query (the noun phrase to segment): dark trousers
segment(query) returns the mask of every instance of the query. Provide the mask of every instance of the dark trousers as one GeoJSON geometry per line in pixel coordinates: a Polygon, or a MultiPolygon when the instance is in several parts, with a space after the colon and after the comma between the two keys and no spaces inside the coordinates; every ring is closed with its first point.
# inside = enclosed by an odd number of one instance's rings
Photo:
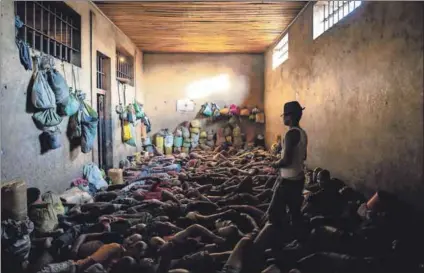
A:
{"type": "Polygon", "coordinates": [[[269,222],[273,224],[278,227],[283,227],[285,223],[289,222],[288,216],[290,216],[293,227],[301,223],[301,208],[303,200],[302,194],[304,186],[304,178],[297,180],[290,180],[279,177],[276,182],[276,185],[270,205],[268,211],[269,222]],[[289,215],[287,215],[287,207],[288,209],[289,215]]]}

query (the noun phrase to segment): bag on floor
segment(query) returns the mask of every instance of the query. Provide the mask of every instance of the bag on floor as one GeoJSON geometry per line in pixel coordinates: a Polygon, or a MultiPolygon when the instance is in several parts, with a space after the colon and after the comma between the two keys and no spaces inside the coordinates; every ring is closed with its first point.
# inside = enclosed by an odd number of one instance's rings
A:
{"type": "Polygon", "coordinates": [[[237,105],[233,104],[231,104],[229,109],[229,113],[232,115],[239,115],[240,113],[240,109],[237,105]]]}
{"type": "Polygon", "coordinates": [[[56,108],[55,96],[53,92],[46,79],[45,72],[41,71],[42,70],[37,70],[34,75],[34,82],[32,87],[31,98],[32,103],[35,108],[42,109],[56,108]]]}
{"type": "Polygon", "coordinates": [[[193,119],[195,120],[192,120],[190,124],[191,124],[191,127],[198,128],[202,127],[201,126],[200,121],[197,119],[193,119]]]}
{"type": "Polygon", "coordinates": [[[3,254],[14,261],[20,262],[24,261],[28,259],[31,248],[31,241],[30,236],[34,229],[34,225],[32,221],[31,221],[27,216],[25,220],[19,221],[8,219],[1,222],[1,230],[2,254],[2,258],[4,258],[3,254]]]}
{"type": "Polygon", "coordinates": [[[92,163],[90,163],[83,166],[83,176],[90,184],[94,185],[97,190],[99,190],[108,186],[107,182],[104,179],[102,173],[96,164],[92,163]]]}
{"type": "Polygon", "coordinates": [[[81,125],[82,131],[81,146],[81,150],[83,153],[87,153],[91,151],[93,147],[95,138],[96,137],[98,121],[98,115],[96,111],[90,106],[86,103],[84,101],[84,107],[81,116],[81,125]]]}
{"type": "Polygon", "coordinates": [[[177,128],[174,133],[174,136],[177,137],[182,137],[183,135],[182,130],[179,128],[177,128]]]}
{"type": "Polygon", "coordinates": [[[33,204],[30,208],[29,212],[29,216],[30,220],[34,223],[35,230],[41,233],[52,232],[57,228],[58,224],[58,220],[57,215],[54,209],[52,204],[48,203],[41,203],[39,204],[33,204]]]}
{"type": "Polygon", "coordinates": [[[201,131],[200,134],[200,138],[207,138],[207,132],[205,131],[201,131]]]}
{"type": "Polygon", "coordinates": [[[183,138],[180,136],[175,136],[173,140],[173,146],[176,147],[181,147],[183,143],[183,138]]]}
{"type": "Polygon", "coordinates": [[[234,116],[233,116],[229,119],[228,123],[233,127],[237,125],[237,118],[234,116]]]}
{"type": "Polygon", "coordinates": [[[191,134],[199,134],[200,132],[200,128],[196,127],[191,127],[190,130],[191,134]]]}
{"type": "Polygon", "coordinates": [[[50,108],[42,111],[37,112],[33,114],[33,119],[36,124],[41,127],[50,127],[59,125],[62,121],[62,117],[59,116],[56,112],[56,108],[50,108]]]}
{"type": "Polygon", "coordinates": [[[52,128],[48,128],[44,133],[46,137],[47,144],[49,149],[56,149],[61,147],[62,146],[61,141],[61,132],[59,128],[58,127],[54,127],[52,128]]]}
{"type": "Polygon", "coordinates": [[[58,104],[66,105],[70,94],[69,93],[69,87],[64,78],[57,70],[53,68],[54,69],[49,69],[47,72],[47,76],[48,82],[52,90],[55,95],[55,99],[57,105],[58,104]]]}
{"type": "Polygon", "coordinates": [[[213,113],[212,107],[211,103],[207,103],[203,104],[201,109],[200,111],[203,115],[207,117],[211,117],[213,113]]]}
{"type": "Polygon", "coordinates": [[[158,133],[155,137],[155,146],[162,151],[163,151],[164,143],[164,137],[160,134],[158,133]]]}
{"type": "Polygon", "coordinates": [[[63,215],[65,214],[65,210],[63,205],[61,201],[59,196],[54,193],[50,191],[48,191],[42,195],[42,198],[43,202],[49,203],[52,204],[53,208],[58,215],[63,215]]]}
{"type": "Polygon", "coordinates": [[[132,134],[130,126],[130,123],[128,121],[124,121],[123,123],[122,130],[123,130],[122,134],[123,142],[126,142],[132,138],[132,134]]]}
{"type": "Polygon", "coordinates": [[[225,116],[229,114],[229,108],[226,106],[223,107],[225,108],[220,109],[220,114],[225,116]]]}
{"type": "Polygon", "coordinates": [[[185,138],[189,138],[190,136],[190,132],[188,128],[187,127],[183,127],[181,128],[182,130],[182,136],[185,138]]]}

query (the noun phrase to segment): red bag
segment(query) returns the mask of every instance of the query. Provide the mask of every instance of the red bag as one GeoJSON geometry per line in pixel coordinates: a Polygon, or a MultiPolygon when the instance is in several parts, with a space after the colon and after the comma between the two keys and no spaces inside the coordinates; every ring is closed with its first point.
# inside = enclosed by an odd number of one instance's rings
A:
{"type": "Polygon", "coordinates": [[[234,104],[231,104],[229,110],[230,114],[233,115],[239,115],[240,113],[240,108],[234,104]]]}

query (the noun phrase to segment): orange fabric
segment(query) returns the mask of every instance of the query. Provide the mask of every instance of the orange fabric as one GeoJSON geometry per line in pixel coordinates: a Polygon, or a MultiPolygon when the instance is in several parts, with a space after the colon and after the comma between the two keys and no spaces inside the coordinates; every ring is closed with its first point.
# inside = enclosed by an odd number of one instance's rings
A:
{"type": "Polygon", "coordinates": [[[110,243],[112,244],[108,244],[104,245],[97,250],[91,257],[91,259],[97,263],[99,263],[103,264],[104,262],[119,258],[123,255],[124,251],[123,247],[119,244],[115,243],[110,243]]]}

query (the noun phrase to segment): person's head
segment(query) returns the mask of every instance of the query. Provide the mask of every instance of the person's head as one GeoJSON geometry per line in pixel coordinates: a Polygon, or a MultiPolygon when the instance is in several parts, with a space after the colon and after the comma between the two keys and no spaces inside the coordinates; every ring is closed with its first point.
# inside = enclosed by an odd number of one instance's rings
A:
{"type": "Polygon", "coordinates": [[[160,237],[156,236],[151,238],[149,244],[150,242],[151,247],[154,249],[158,249],[162,246],[166,244],[166,242],[160,237]]]}
{"type": "Polygon", "coordinates": [[[317,175],[317,183],[323,188],[325,188],[329,183],[331,179],[331,176],[329,171],[327,170],[321,170],[317,175]]]}
{"type": "Polygon", "coordinates": [[[112,266],[110,270],[111,273],[115,273],[126,272],[126,273],[133,272],[136,265],[136,261],[132,257],[128,256],[125,256],[120,259],[114,264],[112,266]]]}
{"type": "Polygon", "coordinates": [[[292,101],[284,104],[284,107],[282,115],[284,121],[284,125],[289,126],[297,125],[301,119],[303,110],[304,108],[301,107],[298,101],[292,101]]]}

